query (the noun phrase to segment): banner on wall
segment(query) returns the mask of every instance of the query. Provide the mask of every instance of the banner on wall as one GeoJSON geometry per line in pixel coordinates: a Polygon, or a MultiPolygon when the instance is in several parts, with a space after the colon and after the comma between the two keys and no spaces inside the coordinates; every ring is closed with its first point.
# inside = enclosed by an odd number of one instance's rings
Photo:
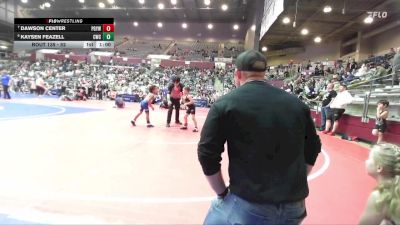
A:
{"type": "Polygon", "coordinates": [[[226,63],[222,62],[215,62],[215,68],[221,69],[225,69],[226,67],[226,63]]]}
{"type": "Polygon", "coordinates": [[[264,8],[263,17],[262,17],[260,33],[260,41],[262,38],[283,11],[284,9],[284,0],[267,0],[269,1],[265,1],[264,8]]]}
{"type": "Polygon", "coordinates": [[[214,62],[219,62],[228,63],[232,63],[233,59],[231,58],[220,58],[216,57],[215,59],[214,57],[214,62]]]}

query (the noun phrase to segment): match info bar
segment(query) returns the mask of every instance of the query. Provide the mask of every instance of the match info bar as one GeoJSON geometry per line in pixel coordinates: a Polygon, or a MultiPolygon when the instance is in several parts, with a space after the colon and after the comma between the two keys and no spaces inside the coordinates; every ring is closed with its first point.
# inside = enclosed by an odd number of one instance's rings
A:
{"type": "Polygon", "coordinates": [[[14,49],[25,50],[25,49],[62,48],[114,48],[114,18],[32,18],[15,18],[14,23],[14,49]]]}

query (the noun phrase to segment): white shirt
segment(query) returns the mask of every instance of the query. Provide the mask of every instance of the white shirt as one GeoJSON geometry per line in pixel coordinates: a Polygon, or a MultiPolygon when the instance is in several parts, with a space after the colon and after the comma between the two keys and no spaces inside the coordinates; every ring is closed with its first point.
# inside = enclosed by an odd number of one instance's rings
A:
{"type": "Polygon", "coordinates": [[[352,103],[353,99],[353,98],[350,93],[346,90],[342,92],[338,92],[337,96],[334,99],[331,103],[330,106],[330,108],[334,108],[343,109],[349,104],[352,103]]]}

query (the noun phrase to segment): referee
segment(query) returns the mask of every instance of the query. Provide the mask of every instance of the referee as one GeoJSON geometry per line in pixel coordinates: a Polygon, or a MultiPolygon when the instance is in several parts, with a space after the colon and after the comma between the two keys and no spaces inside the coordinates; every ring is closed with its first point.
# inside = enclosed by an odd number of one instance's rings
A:
{"type": "Polygon", "coordinates": [[[173,84],[172,82],[168,87],[168,95],[167,93],[168,105],[167,123],[166,127],[170,127],[171,118],[172,116],[173,108],[175,108],[175,123],[181,125],[183,125],[182,124],[179,119],[180,106],[180,102],[182,95],[184,85],[180,83],[180,77],[173,77],[172,80],[173,84]]]}
{"type": "Polygon", "coordinates": [[[282,90],[273,87],[265,82],[266,59],[260,52],[249,50],[239,55],[236,62],[235,83],[238,88],[223,96],[214,104],[209,112],[201,134],[201,138],[198,145],[198,157],[205,175],[211,187],[218,196],[213,202],[206,218],[204,224],[283,224],[287,225],[298,224],[306,217],[305,199],[309,193],[307,179],[307,175],[311,170],[316,160],[321,148],[320,140],[316,132],[309,108],[298,99],[282,90]],[[226,186],[220,170],[221,155],[224,150],[225,142],[228,146],[230,186],[226,186]]]}

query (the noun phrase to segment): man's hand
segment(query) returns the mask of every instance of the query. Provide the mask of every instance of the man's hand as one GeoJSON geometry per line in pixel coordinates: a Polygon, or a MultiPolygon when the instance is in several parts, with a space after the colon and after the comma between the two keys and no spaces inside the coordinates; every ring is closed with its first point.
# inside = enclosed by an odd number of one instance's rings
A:
{"type": "Polygon", "coordinates": [[[229,192],[229,188],[228,187],[224,190],[225,191],[217,195],[219,197],[217,198],[224,199],[229,192]]]}
{"type": "Polygon", "coordinates": [[[210,185],[215,192],[218,196],[222,196],[224,194],[226,195],[228,191],[228,190],[223,179],[221,171],[219,171],[219,172],[215,174],[210,176],[206,176],[207,179],[210,185]]]}

